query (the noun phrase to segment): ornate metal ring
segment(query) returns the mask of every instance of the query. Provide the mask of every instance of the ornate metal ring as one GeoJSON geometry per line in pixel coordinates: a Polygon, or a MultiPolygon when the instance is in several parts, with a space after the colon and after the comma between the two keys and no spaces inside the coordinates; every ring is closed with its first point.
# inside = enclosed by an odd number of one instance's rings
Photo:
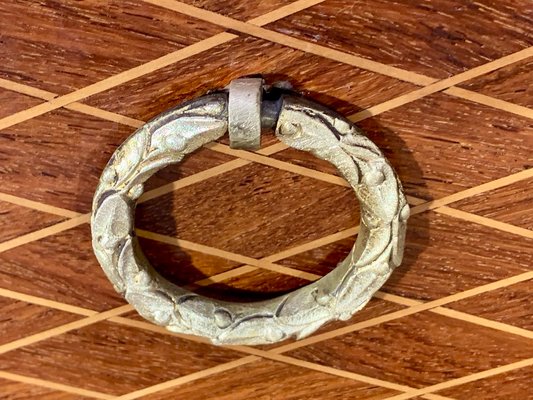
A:
{"type": "Polygon", "coordinates": [[[353,313],[361,309],[384,283],[402,259],[405,232],[409,211],[399,180],[379,149],[348,120],[330,110],[284,90],[273,89],[268,92],[261,79],[246,78],[233,81],[227,90],[203,96],[160,115],[140,128],[118,148],[104,170],[94,196],[91,225],[94,251],[103,269],[114,286],[143,317],[174,332],[203,336],[218,344],[261,344],[277,342],[293,336],[299,339],[310,334],[328,321],[349,319],[353,313]],[[136,201],[143,192],[143,184],[152,174],[170,164],[180,162],[184,156],[229,132],[231,146],[235,148],[257,149],[261,127],[274,127],[277,138],[290,147],[309,152],[335,165],[354,190],[361,206],[361,226],[355,245],[348,256],[331,272],[317,281],[274,299],[252,303],[237,303],[214,300],[188,291],[165,280],[150,265],[143,255],[134,232],[134,212],[136,201]]]}

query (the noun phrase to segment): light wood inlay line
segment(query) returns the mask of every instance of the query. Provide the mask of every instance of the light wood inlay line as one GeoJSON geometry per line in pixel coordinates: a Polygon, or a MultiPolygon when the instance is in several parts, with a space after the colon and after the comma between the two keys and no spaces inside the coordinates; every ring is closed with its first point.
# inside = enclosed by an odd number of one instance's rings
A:
{"type": "Polygon", "coordinates": [[[132,306],[128,304],[109,310],[63,325],[22,338],[0,346],[0,354],[22,347],[74,330],[105,320],[111,317],[119,315],[133,310],[132,306]]]}
{"type": "Polygon", "coordinates": [[[33,97],[45,100],[51,100],[58,96],[57,94],[30,86],[23,84],[15,82],[2,78],[0,78],[0,87],[16,92],[27,95],[33,97]]]}
{"type": "MultiPolygon", "coordinates": [[[[45,98],[49,101],[11,115],[0,120],[0,130],[53,110],[82,100],[86,98],[167,66],[237,38],[239,36],[226,32],[222,32],[156,59],[107,78],[65,95],[56,97],[52,97],[50,92],[33,90],[27,93],[36,97],[45,98]]],[[[320,3],[325,0],[300,0],[291,5],[268,13],[252,20],[255,24],[262,25],[267,24],[320,3]]],[[[5,84],[15,90],[25,90],[20,85],[3,80],[0,85],[5,84]]],[[[82,105],[75,105],[78,110],[95,111],[82,105]]],[[[131,118],[128,122],[133,122],[131,118]]]]}
{"type": "MultiPolygon", "coordinates": [[[[377,384],[381,382],[389,387],[396,384],[384,381],[376,380],[372,378],[350,373],[347,376],[345,371],[306,362],[306,366],[302,365],[300,360],[285,356],[279,357],[281,353],[311,344],[312,337],[298,342],[267,351],[268,358],[283,362],[288,362],[293,365],[297,364],[304,367],[308,366],[312,369],[331,374],[370,383],[377,384]],[[272,352],[275,356],[271,356],[272,352]]],[[[179,336],[185,339],[190,340],[207,343],[206,339],[191,336],[172,333],[161,327],[146,322],[133,320],[116,316],[132,309],[129,305],[125,305],[116,309],[87,318],[79,321],[85,321],[89,319],[94,319],[89,324],[100,321],[107,318],[109,321],[156,332],[179,336]],[[112,313],[111,316],[105,316],[103,319],[101,314],[112,313]],[[124,310],[119,310],[122,308],[127,308],[124,310]]],[[[479,287],[434,301],[430,303],[434,303],[438,303],[437,308],[441,305],[479,294],[488,291],[493,290],[532,278],[533,272],[523,274],[479,287]]],[[[423,310],[417,310],[414,312],[401,312],[410,310],[406,309],[399,312],[394,312],[381,317],[373,318],[353,325],[351,331],[378,324],[384,322],[382,317],[392,316],[394,317],[385,319],[390,320],[398,318],[418,312],[423,310]]],[[[72,323],[40,333],[44,336],[36,340],[34,335],[30,336],[32,343],[78,328],[66,329],[63,327],[72,325],[72,323]],[[54,330],[59,332],[50,335],[49,332],[54,330]]],[[[320,336],[320,340],[313,340],[312,343],[316,343],[320,341],[325,340],[347,333],[345,327],[320,336]]],[[[229,347],[247,354],[252,354],[257,355],[257,350],[244,346],[229,346],[229,347]]],[[[401,298],[400,304],[417,304],[410,308],[415,308],[429,303],[425,303],[420,304],[415,300],[401,298]]],[[[379,297],[389,300],[399,298],[398,296],[383,294],[379,297]]],[[[178,385],[182,381],[175,381],[174,386],[178,385]]],[[[16,340],[14,343],[21,342],[16,340]]],[[[0,355],[2,351],[0,346],[0,355]]],[[[266,357],[266,354],[261,355],[266,357]]]]}
{"type": "Polygon", "coordinates": [[[167,389],[203,378],[235,368],[244,365],[254,362],[261,358],[254,356],[248,356],[239,359],[212,367],[207,369],[158,384],[120,396],[116,397],[116,399],[125,400],[131,400],[167,389]]]}
{"type": "Polygon", "coordinates": [[[139,229],[136,230],[138,236],[181,247],[187,249],[200,252],[240,263],[249,265],[268,270],[310,280],[316,280],[321,276],[297,270],[280,265],[253,258],[234,253],[188,241],[139,229]]]}
{"type": "Polygon", "coordinates": [[[38,305],[42,306],[75,314],[86,316],[91,316],[99,313],[96,311],[68,304],[51,300],[14,291],[6,289],[0,288],[0,296],[3,297],[38,305]]]}
{"type": "Polygon", "coordinates": [[[68,218],[72,218],[80,216],[81,214],[73,211],[53,206],[38,202],[7,194],[0,192],[0,201],[2,201],[17,205],[35,210],[68,218]]]}
{"type": "Polygon", "coordinates": [[[38,116],[56,109],[81,100],[129,81],[179,61],[236,38],[236,36],[228,33],[221,33],[208,38],[154,60],[100,81],[68,94],[53,99],[49,101],[11,115],[0,120],[0,129],[4,129],[16,124],[38,116]]]}
{"type": "Polygon", "coordinates": [[[78,216],[45,228],[26,234],[4,242],[0,243],[0,253],[14,248],[61,232],[89,222],[90,218],[90,214],[85,214],[78,216]]]}
{"type": "Polygon", "coordinates": [[[4,371],[0,371],[0,378],[16,382],[38,386],[50,389],[92,398],[97,399],[106,400],[110,400],[115,398],[114,396],[103,393],[71,386],[57,383],[35,378],[20,375],[11,373],[4,371]]]}
{"type": "Polygon", "coordinates": [[[456,218],[462,219],[466,221],[472,222],[506,232],[533,239],[533,231],[528,229],[502,222],[475,214],[463,211],[446,206],[442,206],[433,210],[438,213],[447,215],[456,218]]]}
{"type": "Polygon", "coordinates": [[[371,326],[379,324],[438,307],[463,299],[504,287],[533,278],[533,270],[522,274],[471,289],[435,300],[424,303],[417,304],[404,309],[367,320],[356,323],[355,324],[313,336],[285,345],[270,350],[276,353],[282,353],[313,344],[371,326]]]}
{"type": "Polygon", "coordinates": [[[477,67],[451,77],[440,80],[415,73],[342,52],[328,47],[309,42],[287,35],[260,27],[248,22],[244,22],[184,3],[174,0],[143,0],[143,1],[178,12],[249,35],[337,61],[424,87],[389,101],[352,115],[352,120],[356,121],[400,106],[434,93],[444,90],[480,75],[487,73],[524,59],[533,55],[533,47],[528,48],[477,67]]]}
{"type": "Polygon", "coordinates": [[[443,91],[444,93],[491,107],[525,117],[533,119],[533,109],[522,106],[502,100],[497,99],[489,96],[472,91],[453,86],[443,91]]]}
{"type": "MultiPolygon", "coordinates": [[[[272,352],[247,347],[244,351],[258,356],[287,364],[306,368],[329,374],[359,381],[391,389],[409,393],[413,393],[416,389],[411,387],[373,378],[347,371],[321,365],[272,352]]],[[[240,346],[231,346],[231,348],[240,349],[240,346]]]]}
{"type": "Polygon", "coordinates": [[[418,205],[412,208],[410,211],[416,213],[423,210],[432,210],[479,194],[485,192],[500,188],[501,187],[509,185],[513,183],[533,177],[533,167],[498,179],[467,189],[463,190],[447,196],[418,205]]]}
{"type": "Polygon", "coordinates": [[[533,358],[530,358],[513,363],[469,375],[423,388],[424,389],[418,389],[411,393],[407,393],[387,398],[386,400],[406,400],[417,396],[450,388],[456,386],[493,376],[533,365],[533,358]]]}

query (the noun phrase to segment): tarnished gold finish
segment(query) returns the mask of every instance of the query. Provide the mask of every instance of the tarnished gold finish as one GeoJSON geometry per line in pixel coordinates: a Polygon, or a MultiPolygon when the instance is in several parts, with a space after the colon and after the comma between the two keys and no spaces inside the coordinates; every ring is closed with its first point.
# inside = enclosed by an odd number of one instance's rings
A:
{"type": "Polygon", "coordinates": [[[115,287],[145,318],[172,331],[203,336],[218,344],[260,344],[277,342],[293,336],[300,338],[307,336],[328,321],[348,318],[365,305],[401,262],[404,244],[404,237],[409,211],[400,183],[391,167],[378,148],[346,119],[323,107],[297,96],[286,94],[265,108],[264,121],[276,122],[276,137],[291,147],[309,152],[335,165],[354,190],[361,204],[361,229],[353,249],[335,270],[316,282],[272,300],[253,303],[234,303],[215,300],[190,292],[168,282],[152,268],[144,257],[134,234],[133,218],[135,203],[143,191],[143,183],[158,170],[181,159],[203,145],[222,137],[228,129],[228,93],[219,93],[205,96],[163,114],[139,129],[117,150],[104,171],[94,197],[92,220],[93,247],[100,264],[115,287]]]}

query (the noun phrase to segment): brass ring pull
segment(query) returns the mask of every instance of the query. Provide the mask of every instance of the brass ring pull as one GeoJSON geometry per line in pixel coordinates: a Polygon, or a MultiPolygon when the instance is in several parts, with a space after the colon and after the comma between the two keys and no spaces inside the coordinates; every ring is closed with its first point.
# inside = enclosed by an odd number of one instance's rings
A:
{"type": "Polygon", "coordinates": [[[384,283],[402,259],[405,232],[409,211],[399,180],[380,150],[349,121],[330,110],[296,95],[286,93],[261,101],[263,83],[249,79],[233,81],[228,91],[205,95],[160,115],[140,128],[117,149],[103,172],[94,197],[91,224],[94,251],[103,269],[114,286],[143,317],[174,332],[203,336],[218,344],[263,344],[277,342],[293,336],[299,339],[310,334],[326,322],[339,319],[344,320],[363,307],[384,283]],[[331,272],[317,281],[274,299],[253,303],[237,303],[214,300],[188,291],[165,280],[150,265],[143,255],[134,232],[134,212],[136,200],[142,195],[144,182],[157,171],[172,163],[180,162],[185,155],[221,137],[229,130],[233,148],[257,149],[261,125],[274,125],[277,138],[290,147],[309,152],[335,165],[354,190],[361,206],[361,227],[356,242],[349,255],[331,272]]]}

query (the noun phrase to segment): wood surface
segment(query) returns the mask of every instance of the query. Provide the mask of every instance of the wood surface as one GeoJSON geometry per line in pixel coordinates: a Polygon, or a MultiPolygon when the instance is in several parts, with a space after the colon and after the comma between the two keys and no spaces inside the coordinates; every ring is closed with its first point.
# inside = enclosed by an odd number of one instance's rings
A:
{"type": "Polygon", "coordinates": [[[465,0],[442,0],[429,2],[373,0],[328,0],[328,1],[269,25],[270,29],[289,34],[311,42],[322,43],[339,50],[436,78],[444,78],[527,47],[533,44],[530,3],[526,0],[507,2],[486,0],[473,3],[465,0]]]}
{"type": "Polygon", "coordinates": [[[318,399],[324,400],[357,398],[363,400],[376,400],[398,393],[392,390],[378,387],[340,377],[331,377],[326,374],[302,368],[271,361],[260,361],[252,364],[240,367],[231,372],[220,373],[198,381],[152,395],[146,397],[146,400],[161,400],[171,398],[187,398],[193,400],[220,400],[247,399],[252,398],[262,400],[281,398],[289,400],[318,399]],[[291,388],[290,392],[287,388],[291,388]]]}
{"type": "Polygon", "coordinates": [[[401,322],[397,321],[386,323],[341,336],[316,345],[311,345],[289,352],[288,355],[304,360],[373,377],[387,378],[387,381],[418,387],[427,386],[510,363],[533,356],[533,351],[527,339],[518,337],[501,337],[491,329],[473,325],[457,320],[450,321],[445,317],[426,312],[404,317],[401,322]]]}
{"type": "MultiPolygon", "coordinates": [[[[531,290],[533,258],[533,8],[528,0],[430,0],[426,1],[314,0],[216,0],[34,1],[0,1],[0,359],[0,400],[66,400],[111,399],[124,394],[126,399],[345,400],[385,399],[474,400],[532,399],[533,363],[531,290]],[[385,154],[397,172],[411,203],[404,261],[377,295],[348,321],[331,322],[303,341],[290,340],[270,346],[220,348],[193,337],[176,336],[142,319],[115,291],[94,258],[87,216],[100,173],[119,144],[147,120],[187,100],[227,85],[235,77],[261,73],[268,82],[290,81],[295,90],[353,119],[385,154]]],[[[272,131],[265,131],[260,154],[232,153],[227,137],[192,154],[179,164],[159,172],[145,184],[151,196],[137,207],[136,228],[142,248],[156,270],[171,281],[216,298],[239,301],[262,300],[299,287],[330,272],[348,254],[356,238],[360,218],[357,200],[332,167],[308,154],[280,146],[272,131]]]]}

